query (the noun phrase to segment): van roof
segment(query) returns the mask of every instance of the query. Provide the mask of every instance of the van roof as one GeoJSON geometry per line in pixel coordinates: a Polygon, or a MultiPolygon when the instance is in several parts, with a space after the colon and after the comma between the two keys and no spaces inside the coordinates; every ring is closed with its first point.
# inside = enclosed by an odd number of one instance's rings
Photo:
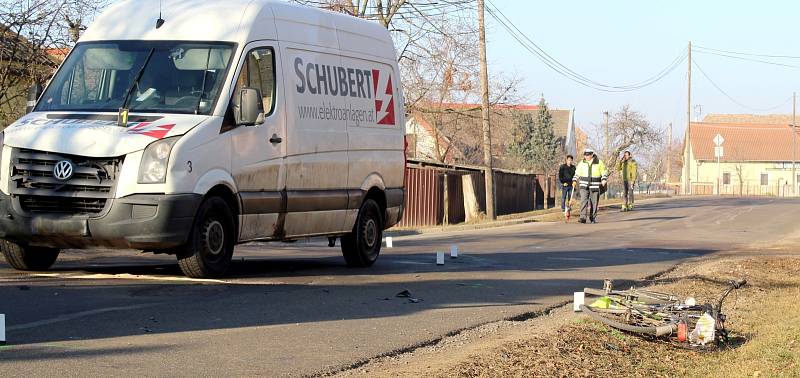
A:
{"type": "Polygon", "coordinates": [[[162,2],[161,14],[165,22],[161,28],[156,29],[156,22],[159,16],[159,0],[125,0],[111,6],[97,18],[81,37],[80,41],[129,40],[227,41],[243,45],[254,40],[277,40],[348,51],[394,59],[395,54],[391,38],[387,30],[378,24],[347,15],[309,7],[271,0],[170,0],[162,2]]]}

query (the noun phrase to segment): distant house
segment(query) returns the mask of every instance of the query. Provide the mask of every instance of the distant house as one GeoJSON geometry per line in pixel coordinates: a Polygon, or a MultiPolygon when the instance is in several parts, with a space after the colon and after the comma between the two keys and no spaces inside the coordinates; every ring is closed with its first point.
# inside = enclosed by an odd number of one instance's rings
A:
{"type": "MultiPolygon", "coordinates": [[[[684,166],[683,174],[687,177],[693,194],[709,194],[718,192],[726,194],[788,195],[792,193],[792,158],[800,159],[800,139],[791,126],[791,115],[712,114],[705,117],[703,122],[691,122],[689,130],[689,141],[684,150],[684,159],[689,163],[684,166]],[[718,134],[724,139],[719,167],[717,163],[714,139],[718,134]]],[[[800,165],[797,165],[795,174],[800,173],[800,165]]],[[[799,187],[794,193],[800,193],[799,187]]],[[[795,178],[800,184],[800,177],[795,178]]]]}
{"type": "MultiPolygon", "coordinates": [[[[429,160],[453,164],[483,165],[483,134],[481,114],[481,106],[477,104],[446,104],[441,106],[418,110],[409,115],[406,125],[406,136],[409,144],[408,151],[409,157],[424,160],[429,160]]],[[[490,113],[493,154],[497,168],[518,169],[518,163],[509,158],[507,152],[516,137],[514,119],[515,113],[530,113],[535,116],[539,109],[538,105],[493,105],[490,113]]],[[[564,154],[575,154],[577,150],[577,141],[582,138],[585,140],[585,134],[576,129],[574,119],[574,110],[550,109],[554,125],[554,133],[559,140],[564,154]]]]}

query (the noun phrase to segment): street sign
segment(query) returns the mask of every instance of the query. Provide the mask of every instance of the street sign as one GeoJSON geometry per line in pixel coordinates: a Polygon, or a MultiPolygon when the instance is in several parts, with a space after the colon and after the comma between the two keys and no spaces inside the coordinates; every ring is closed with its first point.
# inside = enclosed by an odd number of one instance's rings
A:
{"type": "Polygon", "coordinates": [[[721,146],[716,146],[715,149],[715,158],[722,158],[724,154],[723,147],[721,146]]]}
{"type": "Polygon", "coordinates": [[[721,146],[724,142],[724,138],[719,134],[717,134],[713,140],[716,146],[721,146]]]}

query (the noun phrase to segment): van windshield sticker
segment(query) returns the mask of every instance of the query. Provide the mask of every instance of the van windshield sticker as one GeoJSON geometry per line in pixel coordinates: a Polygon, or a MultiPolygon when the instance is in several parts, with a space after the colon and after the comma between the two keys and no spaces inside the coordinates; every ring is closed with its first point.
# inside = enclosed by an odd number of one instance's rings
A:
{"type": "Polygon", "coordinates": [[[39,118],[24,118],[19,120],[11,127],[5,130],[5,134],[34,129],[40,130],[50,128],[67,129],[71,128],[76,129],[87,128],[98,129],[102,129],[113,132],[113,131],[122,132],[129,134],[142,135],[157,139],[163,139],[176,125],[175,123],[158,125],[153,122],[129,122],[126,128],[120,128],[115,121],[100,119],[83,119],[57,118],[53,119],[39,118]]]}

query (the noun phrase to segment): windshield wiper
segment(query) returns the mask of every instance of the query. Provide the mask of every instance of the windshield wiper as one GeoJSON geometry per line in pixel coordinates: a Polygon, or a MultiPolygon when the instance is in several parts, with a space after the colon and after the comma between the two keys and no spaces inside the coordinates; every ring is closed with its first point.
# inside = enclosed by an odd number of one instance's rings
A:
{"type": "Polygon", "coordinates": [[[206,67],[203,73],[203,77],[201,91],[195,109],[195,114],[199,114],[200,108],[203,98],[205,94],[205,89],[210,61],[211,48],[208,49],[206,67]]]}
{"type": "Polygon", "coordinates": [[[128,107],[131,95],[135,88],[138,88],[139,82],[148,64],[154,53],[155,49],[151,48],[144,62],[127,91],[123,101],[122,105],[119,110],[118,115],[118,126],[127,127],[129,110],[128,107]]]}

